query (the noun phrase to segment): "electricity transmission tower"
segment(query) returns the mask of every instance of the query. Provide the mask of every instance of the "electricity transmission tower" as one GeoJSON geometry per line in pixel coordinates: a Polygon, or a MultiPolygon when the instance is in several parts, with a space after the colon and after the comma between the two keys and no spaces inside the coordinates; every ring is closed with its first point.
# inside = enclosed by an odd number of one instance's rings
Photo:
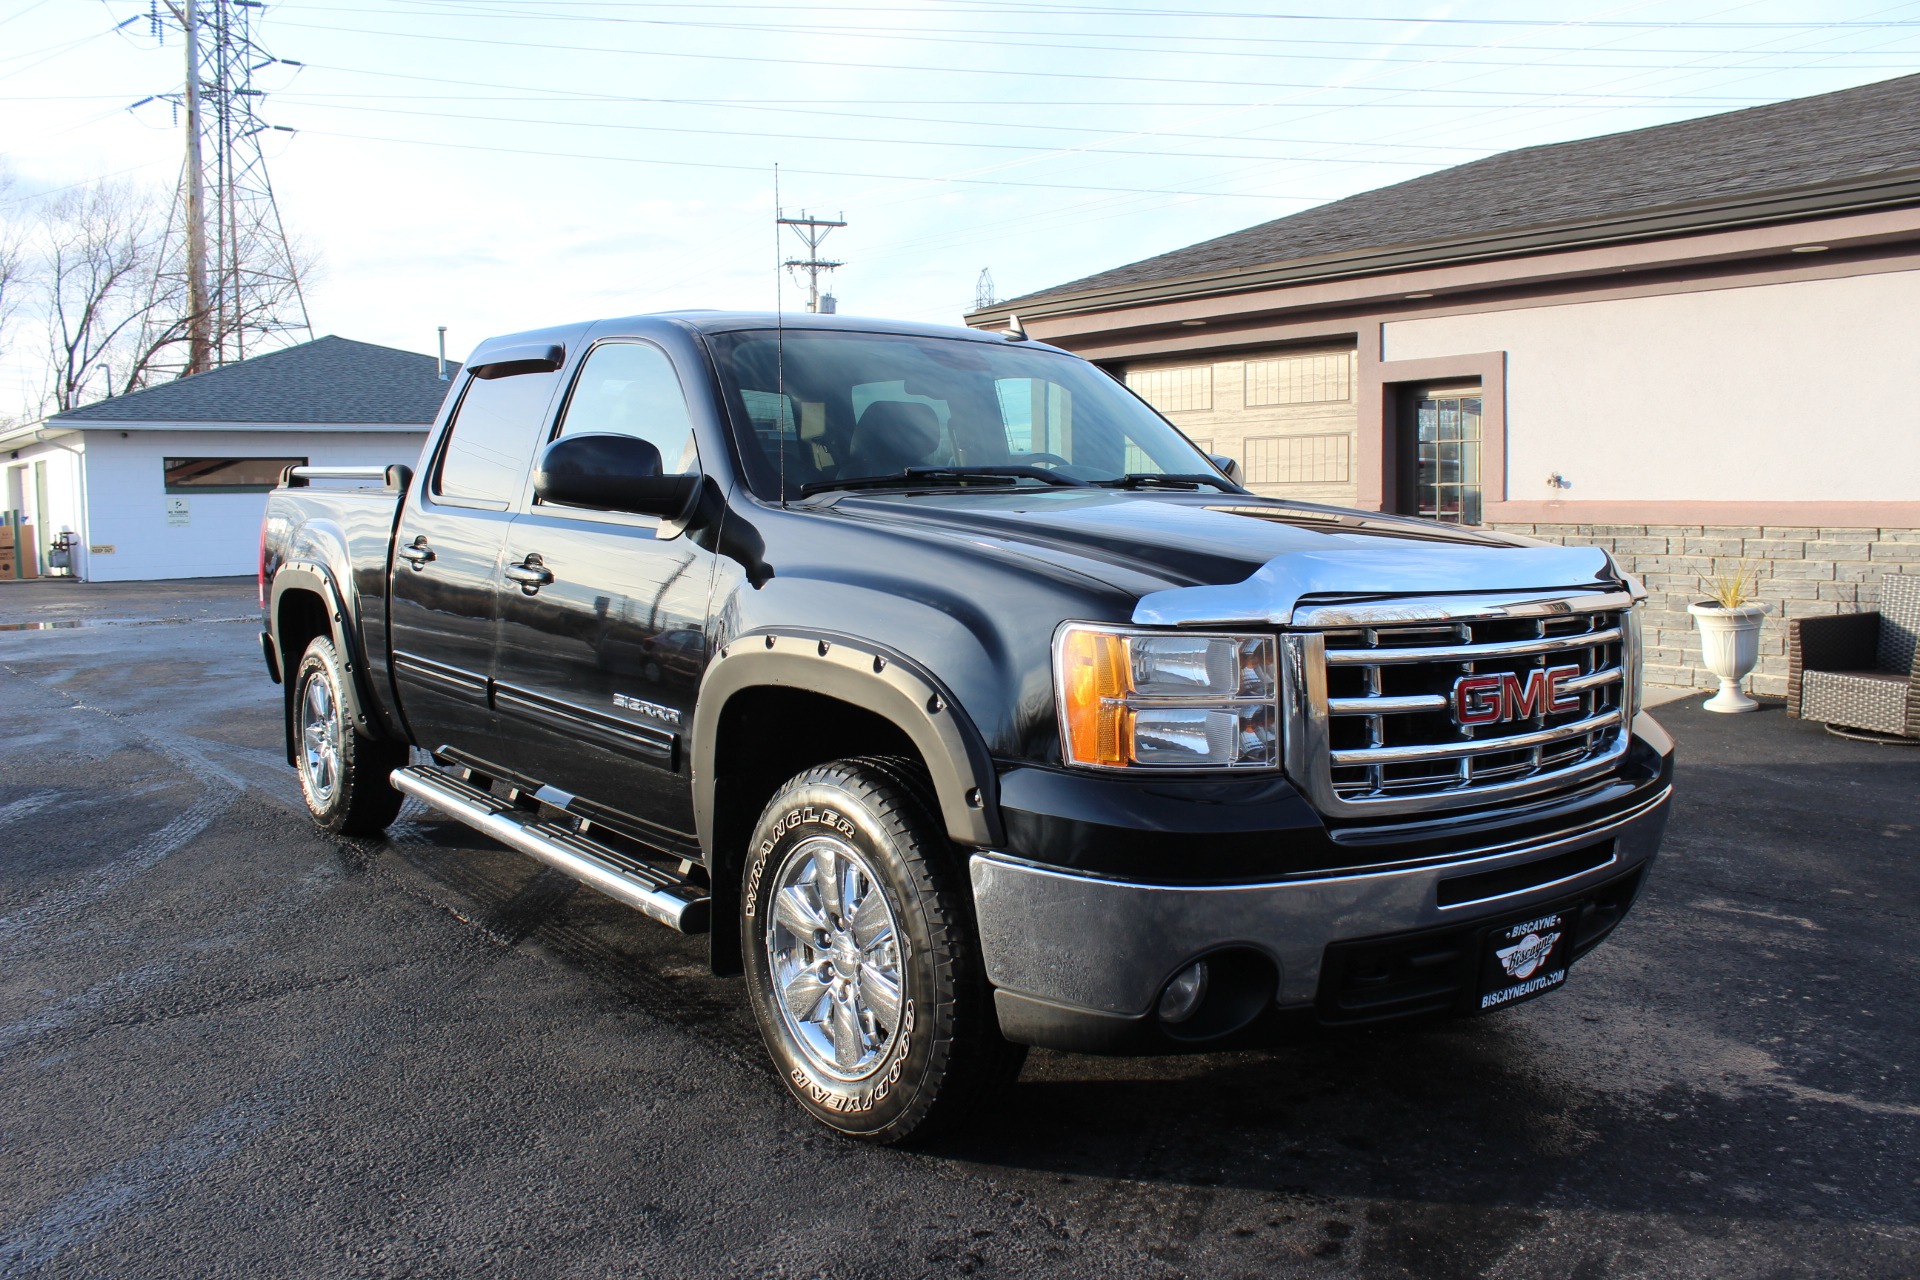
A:
{"type": "Polygon", "coordinates": [[[312,333],[300,281],[301,266],[289,246],[260,145],[264,133],[294,131],[265,123],[259,112],[266,94],[253,86],[253,72],[274,64],[303,65],[267,54],[252,32],[255,15],[265,7],[259,0],[149,0],[149,30],[162,45],[169,29],[177,29],[185,45],[185,79],[181,91],[156,96],[184,115],[185,155],[159,270],[159,292],[173,294],[176,304],[161,309],[150,326],[149,342],[176,351],[184,345],[185,357],[157,358],[151,368],[184,376],[243,359],[262,348],[312,333]]]}
{"type": "Polygon", "coordinates": [[[979,311],[993,306],[999,301],[995,295],[995,289],[990,269],[983,268],[978,278],[974,306],[974,310],[979,311]]]}
{"type": "MultiPolygon", "coordinates": [[[[843,261],[825,260],[820,257],[820,245],[833,230],[847,225],[843,213],[838,221],[814,218],[804,210],[797,219],[778,214],[777,224],[791,228],[807,248],[807,258],[787,260],[783,265],[790,270],[802,270],[806,272],[809,284],[809,312],[821,312],[822,297],[819,287],[819,275],[845,265],[843,261]]],[[[826,299],[829,312],[835,307],[830,294],[826,299]]]]}

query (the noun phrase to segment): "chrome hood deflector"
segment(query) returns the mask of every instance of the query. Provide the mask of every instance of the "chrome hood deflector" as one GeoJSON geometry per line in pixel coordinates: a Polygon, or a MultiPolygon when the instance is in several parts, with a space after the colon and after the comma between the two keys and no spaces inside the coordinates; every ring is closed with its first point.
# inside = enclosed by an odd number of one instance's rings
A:
{"type": "Polygon", "coordinates": [[[1243,581],[1229,585],[1196,585],[1153,592],[1140,598],[1131,620],[1142,627],[1251,624],[1288,625],[1302,600],[1332,601],[1435,595],[1458,597],[1475,593],[1540,592],[1566,588],[1617,588],[1624,580],[1608,552],[1600,548],[1548,545],[1482,546],[1427,542],[1292,552],[1268,562],[1243,581]]]}

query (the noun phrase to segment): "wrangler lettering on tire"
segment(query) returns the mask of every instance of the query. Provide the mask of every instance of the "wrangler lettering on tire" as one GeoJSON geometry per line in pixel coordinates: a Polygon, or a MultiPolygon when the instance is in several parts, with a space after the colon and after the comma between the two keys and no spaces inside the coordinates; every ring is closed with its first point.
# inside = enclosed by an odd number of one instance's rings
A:
{"type": "Polygon", "coordinates": [[[904,761],[860,757],[810,769],[783,785],[760,818],[743,873],[741,903],[743,960],[754,1014],[791,1093],[818,1119],[843,1133],[892,1144],[931,1136],[963,1115],[1015,1072],[1024,1051],[999,1038],[954,859],[920,796],[924,785],[904,761]]]}

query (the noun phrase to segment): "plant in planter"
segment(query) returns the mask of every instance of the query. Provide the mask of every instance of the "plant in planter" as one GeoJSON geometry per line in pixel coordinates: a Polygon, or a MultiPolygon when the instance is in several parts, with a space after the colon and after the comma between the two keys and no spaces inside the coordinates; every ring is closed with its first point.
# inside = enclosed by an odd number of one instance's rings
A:
{"type": "Polygon", "coordinates": [[[1759,634],[1768,605],[1757,601],[1758,573],[1744,565],[1705,581],[1710,597],[1687,606],[1701,635],[1704,665],[1721,681],[1719,691],[1702,705],[1705,710],[1729,713],[1757,710],[1760,704],[1742,690],[1741,683],[1757,663],[1759,634]]]}

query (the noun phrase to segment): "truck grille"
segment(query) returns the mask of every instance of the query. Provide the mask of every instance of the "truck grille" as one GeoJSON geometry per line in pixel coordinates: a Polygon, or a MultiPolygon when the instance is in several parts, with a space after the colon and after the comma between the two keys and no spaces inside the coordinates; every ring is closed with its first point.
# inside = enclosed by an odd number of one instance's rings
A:
{"type": "Polygon", "coordinates": [[[1470,618],[1431,623],[1358,626],[1289,635],[1291,677],[1301,686],[1290,697],[1297,738],[1289,742],[1289,763],[1327,813],[1378,813],[1449,808],[1566,785],[1603,767],[1624,751],[1627,741],[1630,621],[1627,608],[1563,608],[1545,616],[1470,618]],[[1465,676],[1513,676],[1508,688],[1526,689],[1531,676],[1558,667],[1566,709],[1552,712],[1541,698],[1517,718],[1470,728],[1456,723],[1453,701],[1455,683],[1465,676]]]}

